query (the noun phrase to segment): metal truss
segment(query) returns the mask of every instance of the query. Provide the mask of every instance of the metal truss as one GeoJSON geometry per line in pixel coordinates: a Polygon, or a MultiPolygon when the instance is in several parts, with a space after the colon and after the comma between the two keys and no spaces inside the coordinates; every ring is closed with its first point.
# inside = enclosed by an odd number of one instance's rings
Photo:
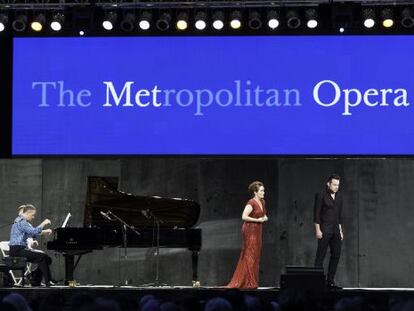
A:
{"type": "Polygon", "coordinates": [[[0,9],[63,9],[66,7],[85,7],[110,8],[140,9],[147,8],[161,9],[176,8],[239,8],[263,7],[276,6],[304,6],[341,3],[356,3],[362,5],[388,5],[392,6],[399,5],[414,5],[414,0],[366,0],[362,1],[346,0],[282,0],[276,1],[238,0],[228,1],[213,0],[208,1],[198,0],[187,1],[179,0],[155,0],[150,1],[142,0],[33,0],[0,0],[0,9]]]}

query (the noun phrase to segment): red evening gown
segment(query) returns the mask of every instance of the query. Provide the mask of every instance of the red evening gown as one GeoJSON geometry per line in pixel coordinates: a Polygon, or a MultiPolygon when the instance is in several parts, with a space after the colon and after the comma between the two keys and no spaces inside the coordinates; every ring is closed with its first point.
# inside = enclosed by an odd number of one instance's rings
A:
{"type": "MultiPolygon", "coordinates": [[[[262,243],[262,223],[250,222],[244,222],[242,228],[243,244],[241,254],[234,274],[230,282],[226,287],[231,288],[257,288],[259,280],[259,267],[262,243]]],[[[251,199],[246,203],[251,205],[253,209],[249,216],[253,218],[259,218],[266,215],[265,202],[261,200],[263,211],[258,203],[255,199],[251,199]]]]}

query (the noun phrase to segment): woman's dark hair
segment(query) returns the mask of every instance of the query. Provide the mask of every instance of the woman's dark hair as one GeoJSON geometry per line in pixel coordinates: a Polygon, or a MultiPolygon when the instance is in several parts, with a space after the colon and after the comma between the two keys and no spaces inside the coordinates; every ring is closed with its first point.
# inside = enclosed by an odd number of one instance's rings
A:
{"type": "Polygon", "coordinates": [[[250,193],[251,197],[254,197],[254,193],[258,191],[261,186],[263,186],[263,183],[259,181],[255,181],[251,183],[248,187],[249,195],[250,193]]]}

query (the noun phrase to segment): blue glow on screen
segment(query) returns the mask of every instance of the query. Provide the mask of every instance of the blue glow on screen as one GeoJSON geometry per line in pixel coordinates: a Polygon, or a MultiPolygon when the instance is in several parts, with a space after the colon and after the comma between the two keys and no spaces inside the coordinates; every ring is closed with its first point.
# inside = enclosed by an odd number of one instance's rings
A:
{"type": "Polygon", "coordinates": [[[183,154],[198,155],[382,155],[414,154],[414,112],[413,107],[414,73],[414,36],[278,36],[239,37],[147,37],[79,38],[14,38],[13,101],[13,121],[12,154],[17,155],[148,155],[183,154]]]}

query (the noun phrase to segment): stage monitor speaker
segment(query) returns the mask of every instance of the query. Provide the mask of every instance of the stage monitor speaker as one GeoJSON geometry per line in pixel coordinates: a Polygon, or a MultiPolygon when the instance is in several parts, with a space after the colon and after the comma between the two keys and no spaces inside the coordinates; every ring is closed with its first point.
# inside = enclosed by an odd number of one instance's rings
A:
{"type": "Polygon", "coordinates": [[[298,289],[307,291],[311,291],[315,292],[324,291],[325,287],[325,279],[324,272],[323,268],[316,267],[296,266],[286,266],[280,277],[280,285],[281,289],[298,289]]]}

